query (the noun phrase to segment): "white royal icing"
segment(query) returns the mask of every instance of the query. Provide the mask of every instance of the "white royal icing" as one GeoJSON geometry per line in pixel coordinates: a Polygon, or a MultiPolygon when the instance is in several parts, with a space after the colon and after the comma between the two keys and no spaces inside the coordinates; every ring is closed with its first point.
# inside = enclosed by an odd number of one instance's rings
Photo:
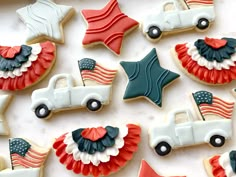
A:
{"type": "Polygon", "coordinates": [[[70,6],[60,5],[58,5],[49,0],[37,0],[37,2],[36,3],[23,8],[17,10],[17,13],[22,20],[26,25],[27,26],[28,34],[27,41],[30,41],[38,37],[42,36],[46,36],[58,41],[63,41],[63,33],[62,35],[60,24],[63,20],[70,12],[70,11],[74,9],[70,6]]]}
{"type": "Polygon", "coordinates": [[[190,110],[186,109],[182,109],[180,110],[175,110],[171,111],[168,115],[168,122],[165,124],[157,126],[150,128],[149,133],[150,138],[149,139],[150,146],[154,148],[159,143],[163,141],[168,143],[173,149],[180,147],[190,146],[205,143],[209,143],[210,139],[213,135],[220,135],[227,139],[232,136],[232,119],[214,119],[206,121],[195,121],[190,112],[190,110]],[[181,118],[183,120],[179,122],[181,120],[177,118],[181,118]]]}
{"type": "Polygon", "coordinates": [[[77,161],[81,160],[83,163],[84,164],[89,164],[90,162],[94,165],[97,166],[101,163],[99,162],[107,162],[109,161],[111,156],[117,156],[119,153],[119,149],[121,149],[124,145],[124,137],[126,137],[128,133],[128,127],[126,126],[122,126],[124,127],[119,128],[119,133],[115,140],[115,144],[113,147],[105,148],[107,149],[103,152],[96,152],[96,153],[92,155],[84,152],[79,151],[78,146],[74,141],[72,137],[72,133],[69,133],[67,134],[65,140],[64,138],[64,143],[67,144],[66,151],[69,154],[73,154],[74,159],[77,161]]]}
{"type": "Polygon", "coordinates": [[[192,57],[190,58],[198,63],[198,65],[203,66],[210,70],[214,69],[219,70],[226,69],[230,69],[231,66],[235,66],[236,56],[236,54],[233,54],[230,59],[228,59],[222,60],[224,61],[220,63],[214,60],[215,61],[209,61],[200,55],[198,51],[196,46],[192,43],[187,43],[186,46],[188,49],[187,53],[192,57]]]}
{"type": "Polygon", "coordinates": [[[95,99],[100,101],[102,105],[105,105],[109,103],[110,99],[110,95],[112,86],[111,85],[107,85],[85,86],[74,86],[73,77],[69,74],[60,74],[54,76],[50,79],[48,87],[46,88],[35,90],[31,96],[32,104],[31,106],[34,111],[38,105],[44,104],[52,111],[56,111],[63,110],[71,108],[75,108],[86,107],[87,101],[90,99],[95,99]],[[57,86],[60,82],[61,81],[65,82],[59,87],[61,88],[57,88],[57,86]]]}
{"type": "Polygon", "coordinates": [[[36,61],[38,58],[38,54],[40,54],[42,49],[41,45],[39,44],[41,43],[37,43],[37,44],[30,45],[30,47],[32,47],[31,55],[29,56],[28,61],[23,64],[22,65],[20,68],[17,68],[12,71],[0,71],[0,78],[2,78],[6,79],[10,77],[11,78],[13,78],[21,76],[23,73],[24,71],[25,73],[32,64],[32,62],[36,61]]]}
{"type": "Polygon", "coordinates": [[[0,177],[40,177],[40,168],[28,168],[26,169],[19,169],[15,170],[7,169],[6,170],[0,171],[0,177]]]}
{"type": "Polygon", "coordinates": [[[167,1],[164,3],[162,5],[158,10],[156,9],[143,20],[143,33],[147,33],[149,30],[150,26],[155,26],[159,27],[161,31],[165,32],[166,31],[172,31],[185,28],[190,29],[195,28],[199,19],[204,18],[208,19],[210,23],[211,22],[214,21],[215,17],[214,6],[212,5],[201,5],[198,7],[194,8],[184,9],[182,4],[180,4],[180,2],[171,0],[173,1],[167,1]],[[166,9],[164,8],[168,6],[166,5],[171,5],[171,9],[166,9]]]}
{"type": "Polygon", "coordinates": [[[219,159],[219,163],[221,167],[225,170],[225,173],[227,177],[236,177],[236,175],[233,171],[231,166],[229,156],[229,152],[225,152],[227,153],[222,154],[219,159]]]}

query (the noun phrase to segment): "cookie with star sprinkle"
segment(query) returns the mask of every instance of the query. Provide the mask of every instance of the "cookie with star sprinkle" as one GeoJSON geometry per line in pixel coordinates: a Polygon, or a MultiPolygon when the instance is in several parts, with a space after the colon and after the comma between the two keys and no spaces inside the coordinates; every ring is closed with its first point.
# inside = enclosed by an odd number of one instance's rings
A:
{"type": "Polygon", "coordinates": [[[141,97],[145,97],[153,103],[160,107],[162,106],[162,96],[163,88],[170,84],[173,81],[179,77],[179,74],[173,72],[169,70],[162,68],[160,65],[155,48],[153,48],[148,55],[145,56],[142,60],[135,62],[129,62],[123,61],[120,63],[127,75],[129,80],[123,99],[132,99],[141,97]]]}
{"type": "Polygon", "coordinates": [[[103,44],[109,49],[116,54],[119,55],[120,53],[121,48],[123,39],[126,34],[131,31],[135,28],[140,24],[136,21],[128,17],[128,16],[121,12],[117,0],[110,0],[110,1],[103,9],[99,10],[82,10],[82,14],[84,18],[87,22],[88,23],[88,27],[82,43],[85,46],[89,46],[99,44],[103,44]]]}
{"type": "Polygon", "coordinates": [[[27,6],[17,10],[17,13],[20,19],[25,23],[27,30],[27,34],[26,43],[29,44],[49,40],[58,43],[64,43],[64,38],[63,27],[66,22],[74,15],[75,11],[71,6],[59,5],[55,4],[53,1],[49,0],[37,0],[36,3],[27,6]]]}

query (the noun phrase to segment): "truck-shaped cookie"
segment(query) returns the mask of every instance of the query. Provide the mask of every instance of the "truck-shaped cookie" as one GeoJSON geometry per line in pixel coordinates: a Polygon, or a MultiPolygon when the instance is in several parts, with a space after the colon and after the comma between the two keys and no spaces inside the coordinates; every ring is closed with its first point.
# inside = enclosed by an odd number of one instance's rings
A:
{"type": "Polygon", "coordinates": [[[70,74],[61,74],[53,76],[50,80],[47,88],[40,89],[36,90],[32,93],[32,104],[31,106],[33,110],[38,118],[49,118],[52,112],[68,109],[72,109],[86,107],[91,111],[97,111],[101,109],[103,105],[109,104],[112,87],[112,82],[115,77],[117,70],[109,69],[102,66],[93,59],[89,58],[84,58],[78,61],[78,65],[80,70],[80,75],[82,79],[83,85],[75,86],[73,78],[70,74]]]}
{"type": "Polygon", "coordinates": [[[162,5],[159,10],[155,10],[145,17],[142,24],[143,32],[149,39],[154,40],[159,40],[163,34],[179,32],[195,29],[199,31],[204,31],[209,28],[210,24],[215,20],[215,14],[214,9],[213,0],[169,0],[162,5]]]}
{"type": "Polygon", "coordinates": [[[161,156],[168,155],[171,151],[171,149],[175,149],[180,147],[196,145],[196,144],[209,143],[214,147],[220,147],[224,145],[226,139],[230,138],[232,135],[232,123],[231,119],[221,119],[205,121],[194,121],[192,116],[189,110],[180,110],[171,112],[168,116],[168,123],[164,125],[157,126],[149,130],[150,140],[150,146],[155,149],[156,153],[161,156]],[[179,120],[184,118],[188,119],[184,122],[179,122],[179,120]]]}
{"type": "Polygon", "coordinates": [[[109,102],[111,91],[112,86],[110,85],[83,86],[74,86],[73,77],[69,74],[60,74],[52,77],[49,82],[48,87],[36,90],[32,94],[31,101],[32,99],[32,109],[34,110],[35,114],[38,118],[48,118],[52,112],[61,111],[59,110],[78,108],[83,107],[87,107],[88,110],[93,111],[97,111],[101,109],[102,105],[107,105],[109,102]]]}
{"type": "Polygon", "coordinates": [[[202,119],[194,120],[189,109],[183,109],[171,111],[168,115],[168,123],[161,125],[152,127],[149,131],[149,138],[150,146],[155,149],[156,153],[161,156],[169,154],[172,150],[180,147],[198,145],[196,144],[208,143],[214,147],[220,147],[224,145],[226,139],[229,139],[232,135],[232,121],[231,119],[234,107],[234,102],[227,102],[213,95],[209,92],[205,91],[199,91],[192,94],[193,97],[196,104],[199,115],[202,119]]]}

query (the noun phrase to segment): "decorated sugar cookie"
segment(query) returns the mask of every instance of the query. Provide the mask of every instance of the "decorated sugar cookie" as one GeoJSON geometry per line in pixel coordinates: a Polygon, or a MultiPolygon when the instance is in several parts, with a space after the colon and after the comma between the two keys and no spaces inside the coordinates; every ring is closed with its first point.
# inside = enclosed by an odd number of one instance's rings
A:
{"type": "Polygon", "coordinates": [[[109,104],[112,87],[112,82],[115,77],[117,71],[109,69],[100,65],[93,59],[86,58],[79,61],[79,66],[81,74],[83,81],[83,85],[76,86],[74,84],[72,75],[68,74],[60,74],[53,76],[50,80],[47,88],[39,89],[34,91],[31,98],[32,102],[31,106],[35,114],[39,118],[49,118],[53,112],[55,112],[67,109],[72,109],[86,107],[91,111],[97,111],[101,109],[103,105],[109,104]]]}
{"type": "Polygon", "coordinates": [[[232,151],[219,155],[215,155],[209,158],[204,160],[204,165],[207,173],[209,177],[235,177],[236,175],[236,151],[232,151]]]}
{"type": "Polygon", "coordinates": [[[48,73],[52,67],[55,61],[55,56],[56,48],[54,44],[50,42],[45,42],[43,43],[39,43],[31,45],[24,45],[12,47],[0,46],[0,89],[10,91],[21,90],[29,87],[35,84],[41,80],[48,73]]]}
{"type": "Polygon", "coordinates": [[[140,168],[138,177],[187,177],[185,176],[162,176],[156,173],[148,163],[144,160],[142,160],[140,168]]]}
{"type": "Polygon", "coordinates": [[[133,156],[133,153],[137,151],[140,140],[141,129],[138,125],[130,124],[125,125],[127,126],[115,127],[111,126],[92,128],[81,128],[71,132],[64,134],[55,140],[53,147],[61,163],[65,165],[67,169],[72,171],[77,174],[82,174],[86,176],[91,175],[95,177],[102,176],[106,176],[111,173],[115,173],[122,167],[126,165],[127,161],[131,160],[133,156]]]}
{"type": "Polygon", "coordinates": [[[120,63],[127,75],[129,80],[123,99],[131,99],[135,98],[144,97],[148,99],[153,103],[161,107],[162,105],[162,92],[163,88],[179,77],[179,75],[169,70],[162,68],[160,65],[155,48],[153,48],[142,60],[135,62],[129,62],[123,61],[120,63]]]}
{"type": "Polygon", "coordinates": [[[47,40],[53,41],[59,43],[64,43],[64,39],[63,28],[64,23],[68,21],[75,12],[75,11],[71,6],[59,5],[55,4],[52,0],[36,0],[36,2],[23,8],[17,10],[17,13],[19,17],[25,24],[27,28],[27,36],[26,41],[29,45],[30,44],[47,40]]]}
{"type": "Polygon", "coordinates": [[[198,31],[206,31],[209,27],[211,23],[215,20],[215,16],[213,0],[171,0],[163,3],[159,8],[154,10],[148,15],[144,19],[142,24],[143,32],[150,40],[155,41],[160,39],[164,35],[196,29],[198,31]]]}
{"type": "Polygon", "coordinates": [[[190,110],[186,109],[175,110],[170,112],[168,115],[168,122],[165,124],[152,127],[149,131],[150,141],[150,146],[155,149],[156,153],[161,156],[164,156],[170,153],[172,149],[188,146],[199,145],[197,144],[208,143],[214,147],[220,147],[224,145],[226,139],[231,138],[232,134],[232,120],[231,120],[234,107],[234,103],[223,100],[215,96],[211,93],[206,91],[200,91],[192,94],[194,101],[197,106],[197,109],[199,117],[195,119],[191,114],[190,110]],[[195,120],[200,119],[202,120],[195,120]]]}
{"type": "Polygon", "coordinates": [[[216,85],[226,84],[236,79],[236,54],[235,56],[236,48],[236,39],[230,38],[224,38],[220,39],[208,38],[203,39],[199,39],[193,43],[177,44],[173,50],[174,57],[177,62],[185,72],[192,78],[205,84],[218,84],[216,85]]]}
{"type": "Polygon", "coordinates": [[[84,18],[87,22],[88,24],[88,28],[84,37],[82,44],[85,46],[95,45],[100,43],[103,44],[113,52],[119,55],[120,53],[121,48],[123,39],[126,34],[131,31],[135,28],[140,24],[136,21],[128,17],[128,16],[121,12],[117,0],[110,0],[110,1],[103,9],[99,10],[82,10],[82,14],[84,18]]]}
{"type": "Polygon", "coordinates": [[[12,96],[10,95],[0,95],[0,135],[8,135],[9,133],[8,127],[6,122],[5,119],[4,113],[10,101],[12,96]]]}
{"type": "Polygon", "coordinates": [[[42,148],[27,140],[20,138],[14,138],[9,140],[9,146],[11,163],[12,167],[11,169],[7,169],[0,171],[0,176],[3,177],[43,177],[43,166],[49,152],[49,149],[43,148],[42,148]]]}

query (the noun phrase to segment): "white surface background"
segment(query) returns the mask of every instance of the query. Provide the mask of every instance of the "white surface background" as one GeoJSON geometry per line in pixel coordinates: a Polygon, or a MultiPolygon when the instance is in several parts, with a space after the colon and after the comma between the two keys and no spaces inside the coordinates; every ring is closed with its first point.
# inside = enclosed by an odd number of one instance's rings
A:
{"type": "MultiPolygon", "coordinates": [[[[56,2],[61,4],[70,5],[76,9],[77,13],[65,26],[64,32],[66,41],[64,45],[58,45],[57,60],[55,66],[49,75],[41,82],[32,88],[14,93],[14,98],[8,108],[5,115],[11,131],[11,137],[24,137],[36,141],[39,145],[46,146],[50,146],[54,137],[57,137],[64,133],[82,127],[114,125],[130,123],[140,123],[142,130],[142,139],[139,150],[125,168],[115,174],[111,175],[113,177],[137,177],[141,159],[146,159],[160,175],[186,175],[190,177],[206,177],[202,161],[205,157],[231,150],[236,148],[235,135],[232,141],[227,141],[224,147],[218,149],[203,145],[174,150],[168,157],[160,157],[148,146],[148,129],[150,125],[159,124],[163,122],[169,110],[180,107],[192,109],[192,113],[196,118],[196,112],[194,112],[189,95],[193,92],[204,89],[213,92],[214,94],[227,100],[235,100],[229,91],[235,86],[235,82],[224,86],[215,87],[202,85],[185,76],[183,72],[176,66],[169,52],[171,47],[178,43],[182,43],[190,41],[194,41],[198,38],[204,38],[206,35],[210,37],[236,37],[235,11],[236,7],[236,0],[215,0],[215,8],[217,16],[215,23],[207,33],[201,33],[191,32],[165,37],[158,43],[151,43],[144,37],[139,29],[126,36],[123,42],[122,54],[118,57],[101,45],[88,49],[84,49],[81,44],[86,28],[86,24],[79,13],[83,9],[99,9],[103,7],[107,4],[108,0],[57,0],[56,2]],[[95,114],[83,109],[58,113],[53,115],[51,119],[46,121],[37,119],[34,114],[30,109],[31,102],[30,97],[33,90],[47,86],[48,81],[52,75],[62,73],[72,73],[77,81],[80,81],[79,70],[77,66],[77,60],[86,57],[95,58],[100,63],[107,63],[111,67],[118,68],[119,72],[113,86],[112,102],[100,112],[95,114]],[[142,59],[153,47],[157,48],[158,55],[162,66],[180,74],[181,78],[166,88],[163,95],[163,108],[160,109],[144,99],[126,102],[122,100],[123,94],[126,88],[127,78],[118,62],[125,60],[130,61],[136,61],[142,59]]],[[[35,1],[28,0],[0,0],[0,45],[20,45],[24,43],[25,35],[25,26],[18,18],[15,11],[19,8],[35,1]]],[[[120,6],[123,12],[140,22],[143,16],[152,8],[159,6],[163,0],[119,0],[120,6]]],[[[76,175],[61,165],[52,150],[45,165],[45,170],[44,177],[73,177],[82,175],[76,175]]],[[[0,136],[0,154],[6,159],[8,168],[10,166],[8,147],[8,137],[0,136]]]]}

